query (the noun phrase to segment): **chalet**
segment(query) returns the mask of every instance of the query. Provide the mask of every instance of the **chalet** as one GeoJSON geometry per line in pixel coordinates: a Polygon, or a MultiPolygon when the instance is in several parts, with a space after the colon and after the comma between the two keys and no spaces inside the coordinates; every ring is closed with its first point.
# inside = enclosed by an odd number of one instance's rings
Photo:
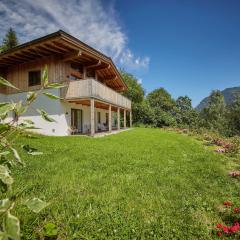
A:
{"type": "Polygon", "coordinates": [[[93,135],[98,132],[106,131],[110,132],[122,128],[131,127],[132,122],[131,107],[131,101],[121,94],[128,89],[112,60],[108,57],[74,37],[61,30],[51,34],[20,45],[12,49],[0,54],[0,75],[21,90],[0,86],[0,102],[13,101],[17,101],[26,99],[27,92],[39,90],[42,86],[41,75],[46,64],[48,68],[49,83],[63,83],[65,87],[58,89],[47,89],[46,91],[59,96],[61,100],[52,100],[43,95],[39,97],[22,117],[32,120],[39,129],[38,133],[49,135],[63,136],[73,134],[86,134],[93,135]],[[43,109],[57,122],[49,123],[44,121],[35,109],[43,109]]]}

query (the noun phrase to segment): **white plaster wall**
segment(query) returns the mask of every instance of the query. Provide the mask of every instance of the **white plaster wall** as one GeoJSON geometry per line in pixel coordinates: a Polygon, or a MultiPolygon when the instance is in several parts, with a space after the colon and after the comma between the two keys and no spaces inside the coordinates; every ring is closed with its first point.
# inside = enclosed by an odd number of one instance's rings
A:
{"type": "MultiPolygon", "coordinates": [[[[20,123],[24,119],[30,119],[35,123],[35,127],[39,128],[41,129],[34,129],[33,131],[43,134],[47,135],[62,136],[68,135],[68,125],[65,113],[66,105],[59,100],[52,100],[47,97],[41,94],[32,104],[26,113],[22,114],[24,115],[20,117],[20,123]],[[54,119],[57,122],[48,122],[42,119],[41,115],[35,109],[42,109],[48,113],[50,117],[54,119]]],[[[26,98],[27,93],[21,93],[6,95],[6,101],[11,101],[16,102],[21,100],[24,102],[26,98]]],[[[53,94],[59,96],[60,94],[60,89],[47,89],[45,91],[53,94]]],[[[8,121],[12,119],[11,114],[6,120],[8,121]]]]}
{"type": "MultiPolygon", "coordinates": [[[[29,119],[33,121],[38,129],[34,129],[33,131],[46,135],[61,136],[65,136],[70,134],[69,129],[71,125],[71,108],[83,110],[83,133],[88,133],[90,130],[90,107],[72,103],[67,103],[60,100],[52,100],[41,94],[33,103],[26,113],[19,118],[20,122],[24,119],[29,119]],[[42,109],[48,113],[48,115],[56,121],[51,123],[44,120],[42,118],[36,110],[37,109],[42,109]]],[[[23,93],[12,94],[8,95],[0,94],[0,102],[11,101],[16,102],[21,100],[25,101],[27,93],[25,92],[23,93]]],[[[97,131],[97,112],[101,112],[101,124],[106,123],[106,113],[109,111],[107,110],[95,108],[95,128],[97,131]]],[[[49,89],[45,91],[58,96],[60,95],[60,89],[49,89]]],[[[112,112],[112,125],[114,128],[114,114],[117,114],[112,112]]],[[[7,121],[12,120],[12,114],[10,114],[6,120],[7,121]]]]}

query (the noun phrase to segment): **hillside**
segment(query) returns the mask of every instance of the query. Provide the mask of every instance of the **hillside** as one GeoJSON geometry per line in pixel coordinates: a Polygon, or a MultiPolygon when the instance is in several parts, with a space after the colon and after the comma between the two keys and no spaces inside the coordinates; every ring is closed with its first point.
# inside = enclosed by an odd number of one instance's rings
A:
{"type": "MultiPolygon", "coordinates": [[[[240,95],[240,87],[234,87],[230,88],[227,88],[222,91],[221,91],[224,96],[225,100],[225,101],[227,105],[232,103],[236,95],[240,95]]],[[[208,103],[208,98],[210,97],[207,97],[203,99],[196,108],[199,112],[200,111],[204,108],[207,107],[208,103]]]]}
{"type": "Polygon", "coordinates": [[[58,227],[58,239],[76,240],[81,239],[157,239],[205,240],[212,239],[211,229],[219,220],[219,213],[217,207],[224,201],[232,199],[226,196],[236,196],[240,189],[239,183],[229,178],[227,169],[230,163],[228,159],[207,149],[201,142],[187,136],[156,129],[133,129],[133,130],[102,138],[90,138],[78,136],[68,137],[54,137],[40,136],[18,138],[19,150],[22,144],[27,144],[43,152],[43,155],[33,156],[22,152],[22,157],[26,162],[26,167],[15,171],[18,192],[24,189],[23,199],[35,196],[50,202],[50,206],[37,215],[29,211],[23,206],[18,207],[16,215],[22,217],[22,239],[28,240],[40,239],[44,224],[51,222],[58,227]]]}

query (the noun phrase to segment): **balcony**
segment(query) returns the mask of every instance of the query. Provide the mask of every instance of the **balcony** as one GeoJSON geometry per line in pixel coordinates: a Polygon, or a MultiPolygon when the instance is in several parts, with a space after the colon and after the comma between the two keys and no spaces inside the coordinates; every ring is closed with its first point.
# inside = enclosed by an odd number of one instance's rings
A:
{"type": "Polygon", "coordinates": [[[67,86],[61,89],[61,98],[68,101],[70,100],[79,99],[83,99],[94,98],[104,102],[106,102],[116,106],[128,109],[131,109],[131,101],[127,98],[118,93],[112,89],[93,79],[85,79],[87,80],[82,80],[70,81],[67,85],[67,86]]]}

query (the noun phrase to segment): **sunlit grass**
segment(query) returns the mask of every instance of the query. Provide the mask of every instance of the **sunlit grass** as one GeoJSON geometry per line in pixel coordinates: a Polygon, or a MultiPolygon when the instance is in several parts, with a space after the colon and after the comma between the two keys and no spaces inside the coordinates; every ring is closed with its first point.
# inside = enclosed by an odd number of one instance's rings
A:
{"type": "Polygon", "coordinates": [[[22,221],[24,239],[34,239],[41,235],[43,225],[47,222],[55,223],[59,230],[59,239],[198,239],[212,239],[210,234],[212,226],[219,220],[217,207],[226,199],[233,200],[239,189],[237,183],[227,176],[227,169],[231,161],[211,151],[200,142],[190,137],[156,129],[135,129],[122,133],[102,138],[75,137],[49,137],[37,136],[33,138],[23,138],[19,139],[19,145],[29,144],[45,154],[36,156],[24,154],[27,164],[27,168],[14,170],[17,175],[17,182],[20,181],[20,189],[26,189],[24,195],[29,196],[37,196],[50,202],[50,206],[38,215],[30,212],[24,208],[18,209],[17,213],[22,221]]]}

